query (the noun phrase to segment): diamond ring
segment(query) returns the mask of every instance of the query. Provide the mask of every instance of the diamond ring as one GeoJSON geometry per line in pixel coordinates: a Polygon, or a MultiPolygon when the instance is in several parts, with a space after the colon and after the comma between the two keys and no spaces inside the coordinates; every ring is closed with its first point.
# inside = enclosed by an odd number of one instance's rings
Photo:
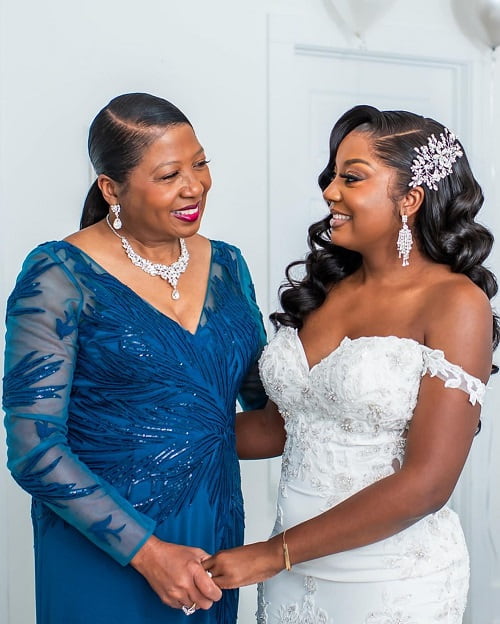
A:
{"type": "Polygon", "coordinates": [[[187,616],[192,615],[196,610],[196,603],[194,603],[189,607],[183,605],[182,608],[183,613],[187,616]]]}

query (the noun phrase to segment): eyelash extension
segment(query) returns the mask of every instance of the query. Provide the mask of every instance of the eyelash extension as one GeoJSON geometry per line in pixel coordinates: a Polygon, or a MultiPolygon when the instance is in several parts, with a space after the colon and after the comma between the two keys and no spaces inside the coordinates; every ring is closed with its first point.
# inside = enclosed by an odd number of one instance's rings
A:
{"type": "Polygon", "coordinates": [[[346,180],[348,182],[355,182],[360,180],[361,178],[348,174],[341,174],[339,177],[346,180]]]}

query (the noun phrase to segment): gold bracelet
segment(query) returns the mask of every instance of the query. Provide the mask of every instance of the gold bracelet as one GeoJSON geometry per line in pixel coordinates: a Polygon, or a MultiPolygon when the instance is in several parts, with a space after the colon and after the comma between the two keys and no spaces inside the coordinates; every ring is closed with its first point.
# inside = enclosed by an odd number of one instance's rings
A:
{"type": "Polygon", "coordinates": [[[288,546],[286,540],[286,530],[284,530],[282,534],[283,553],[284,557],[285,569],[289,572],[292,568],[289,555],[288,546]]]}

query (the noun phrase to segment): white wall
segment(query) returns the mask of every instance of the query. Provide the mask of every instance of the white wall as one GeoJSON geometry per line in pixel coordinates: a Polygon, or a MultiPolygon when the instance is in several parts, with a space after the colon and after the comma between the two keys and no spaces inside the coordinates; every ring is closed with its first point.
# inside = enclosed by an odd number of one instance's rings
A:
{"type": "MultiPolygon", "coordinates": [[[[204,234],[240,245],[253,272],[259,301],[266,315],[270,308],[269,295],[277,285],[268,283],[269,231],[268,123],[268,14],[300,17],[304,40],[331,38],[331,46],[458,59],[469,62],[475,91],[470,112],[469,154],[488,197],[482,219],[500,235],[498,176],[500,157],[494,150],[499,138],[499,122],[492,113],[500,101],[500,70],[481,41],[474,44],[458,27],[451,8],[460,3],[453,0],[396,0],[388,13],[367,31],[362,42],[334,21],[326,0],[254,0],[245,4],[231,0],[141,0],[87,0],[83,3],[54,0],[23,2],[3,0],[0,9],[0,205],[1,215],[0,250],[1,302],[5,301],[23,257],[38,242],[60,238],[77,228],[82,202],[91,178],[86,153],[86,133],[92,117],[114,94],[144,90],[170,99],[188,114],[209,154],[214,182],[203,227],[204,234]]],[[[0,467],[0,621],[10,624],[33,623],[32,578],[32,549],[27,496],[18,490],[4,469],[0,467]]],[[[497,383],[493,382],[485,417],[491,421],[475,446],[473,459],[464,479],[468,488],[459,500],[470,542],[477,543],[473,572],[486,567],[499,578],[499,561],[476,535],[481,529],[489,489],[495,487],[494,462],[485,460],[490,439],[499,444],[494,405],[500,400],[497,383]],[[466,505],[477,507],[478,514],[467,511],[466,505]]],[[[262,462],[244,464],[248,539],[264,539],[272,526],[272,492],[277,468],[262,462]]],[[[253,622],[254,590],[246,590],[242,596],[241,623],[253,622]]],[[[498,523],[498,506],[489,506],[488,527],[498,523]]],[[[500,257],[496,248],[491,264],[500,275],[500,257]]],[[[493,624],[494,620],[478,619],[473,624],[493,624]]],[[[283,241],[298,234],[284,230],[283,241]]],[[[4,465],[4,448],[0,443],[0,463],[4,465]]],[[[492,532],[492,542],[497,546],[498,535],[492,532]]]]}

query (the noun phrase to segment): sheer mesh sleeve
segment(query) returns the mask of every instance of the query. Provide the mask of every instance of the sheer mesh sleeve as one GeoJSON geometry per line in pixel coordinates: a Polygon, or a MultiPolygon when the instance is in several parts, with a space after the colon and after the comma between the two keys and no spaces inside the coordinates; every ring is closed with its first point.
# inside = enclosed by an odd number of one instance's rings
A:
{"type": "Polygon", "coordinates": [[[445,382],[445,387],[460,389],[469,395],[469,402],[474,405],[478,402],[481,406],[483,404],[486,387],[482,381],[466,372],[459,366],[451,363],[446,360],[442,351],[423,347],[424,368],[422,374],[422,376],[428,373],[431,377],[436,376],[445,382]]]}
{"type": "Polygon", "coordinates": [[[78,323],[83,303],[83,297],[77,281],[58,257],[42,246],[29,255],[7,304],[7,326],[3,404],[6,416],[8,467],[19,485],[80,531],[90,540],[124,566],[153,532],[155,524],[153,520],[141,514],[111,486],[96,475],[74,454],[68,444],[68,411],[74,367],[78,356],[78,323]]]}
{"type": "Polygon", "coordinates": [[[258,366],[258,360],[267,341],[266,333],[261,312],[257,304],[254,287],[248,267],[241,253],[238,250],[238,269],[241,286],[246,297],[253,317],[256,324],[259,329],[259,345],[255,360],[248,372],[242,385],[239,392],[238,401],[244,411],[254,409],[263,408],[267,401],[267,397],[260,378],[258,366]]]}

